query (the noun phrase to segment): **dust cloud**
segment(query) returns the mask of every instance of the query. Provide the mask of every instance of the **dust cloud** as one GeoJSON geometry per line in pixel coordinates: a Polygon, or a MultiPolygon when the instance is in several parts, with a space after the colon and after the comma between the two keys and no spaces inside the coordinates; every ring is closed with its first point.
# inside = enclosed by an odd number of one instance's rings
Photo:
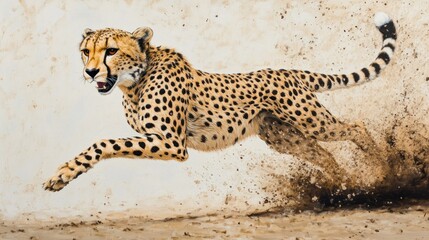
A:
{"type": "MultiPolygon", "coordinates": [[[[411,200],[429,199],[429,178],[428,174],[429,168],[429,131],[425,126],[414,120],[403,120],[394,121],[389,131],[384,134],[386,146],[382,155],[386,156],[387,167],[383,169],[384,180],[368,184],[365,180],[373,175],[372,168],[380,165],[376,163],[365,167],[360,174],[346,173],[335,163],[332,155],[318,145],[314,148],[315,143],[309,140],[299,142],[300,160],[315,158],[320,162],[326,162],[327,168],[309,172],[304,163],[293,175],[268,174],[264,188],[269,196],[265,202],[277,205],[266,212],[274,212],[290,211],[291,208],[297,210],[320,210],[344,208],[369,208],[398,205],[411,200]]],[[[273,132],[280,137],[286,134],[290,134],[291,129],[283,129],[286,133],[281,131],[273,132]]],[[[279,151],[290,152],[290,149],[275,149],[279,151]]],[[[360,150],[356,149],[353,154],[359,155],[360,150]]]]}

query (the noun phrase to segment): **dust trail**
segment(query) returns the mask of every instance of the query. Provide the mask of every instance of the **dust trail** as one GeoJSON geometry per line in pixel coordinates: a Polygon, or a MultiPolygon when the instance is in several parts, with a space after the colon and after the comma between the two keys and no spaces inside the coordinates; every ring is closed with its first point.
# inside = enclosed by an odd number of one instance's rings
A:
{"type": "MultiPolygon", "coordinates": [[[[360,178],[364,179],[371,176],[371,167],[380,165],[376,163],[366,167],[363,175],[343,174],[337,171],[337,180],[329,179],[329,175],[336,166],[332,162],[332,156],[318,146],[314,147],[313,143],[300,141],[300,147],[305,150],[301,152],[299,158],[308,160],[315,156],[318,158],[318,162],[329,162],[326,166],[328,171],[314,171],[310,173],[303,168],[296,170],[293,176],[278,175],[274,174],[269,175],[270,180],[264,188],[269,196],[266,201],[276,205],[268,212],[276,212],[291,208],[296,209],[302,209],[321,210],[329,208],[348,207],[377,207],[397,204],[412,199],[429,199],[429,129],[413,120],[402,121],[394,123],[389,131],[385,133],[387,145],[384,153],[387,157],[388,167],[384,170],[385,180],[368,185],[363,181],[355,181],[360,178]],[[308,148],[313,149],[308,152],[308,148]]],[[[280,132],[277,128],[275,134],[282,135],[291,133],[289,132],[280,132]]]]}

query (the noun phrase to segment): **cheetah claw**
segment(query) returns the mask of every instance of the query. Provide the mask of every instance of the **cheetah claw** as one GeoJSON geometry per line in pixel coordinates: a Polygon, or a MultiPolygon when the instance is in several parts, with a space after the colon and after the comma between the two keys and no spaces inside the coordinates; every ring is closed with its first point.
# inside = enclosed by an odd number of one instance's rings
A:
{"type": "Polygon", "coordinates": [[[63,164],[60,168],[55,175],[43,184],[43,188],[46,190],[53,191],[53,192],[61,190],[63,188],[71,181],[77,176],[73,170],[75,169],[70,169],[67,164],[63,164]]]}
{"type": "Polygon", "coordinates": [[[43,188],[46,190],[54,192],[60,191],[62,189],[69,183],[67,182],[65,182],[61,177],[54,177],[50,179],[44,183],[43,184],[43,188]]]}

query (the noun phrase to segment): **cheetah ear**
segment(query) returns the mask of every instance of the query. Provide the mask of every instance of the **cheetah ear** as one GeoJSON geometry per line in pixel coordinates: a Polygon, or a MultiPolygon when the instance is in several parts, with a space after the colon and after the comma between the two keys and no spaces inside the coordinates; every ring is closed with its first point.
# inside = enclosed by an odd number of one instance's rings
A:
{"type": "Polygon", "coordinates": [[[85,38],[90,35],[95,33],[95,31],[91,29],[87,28],[84,30],[83,36],[82,34],[83,38],[85,38]]]}
{"type": "Polygon", "coordinates": [[[146,48],[146,44],[147,46],[153,35],[153,31],[151,28],[147,27],[139,27],[141,28],[137,28],[132,34],[134,38],[136,38],[141,51],[144,52],[146,48]]]}

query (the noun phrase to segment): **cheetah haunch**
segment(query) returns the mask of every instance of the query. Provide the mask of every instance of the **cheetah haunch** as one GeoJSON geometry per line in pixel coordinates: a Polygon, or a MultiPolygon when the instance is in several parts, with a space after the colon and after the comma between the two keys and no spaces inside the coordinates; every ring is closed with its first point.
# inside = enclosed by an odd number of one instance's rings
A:
{"type": "MultiPolygon", "coordinates": [[[[159,47],[153,47],[150,43],[153,33],[150,28],[139,28],[132,33],[110,28],[94,31],[86,28],[80,47],[84,69],[84,76],[87,81],[95,82],[99,93],[105,95],[111,93],[116,86],[123,91],[123,105],[128,124],[141,136],[126,138],[100,140],[71,160],[62,165],[52,178],[43,184],[45,190],[56,191],[60,190],[81,174],[86,172],[101,160],[118,157],[127,158],[140,158],[185,161],[188,157],[187,147],[207,151],[218,150],[232,145],[252,135],[258,135],[274,149],[299,156],[299,151],[294,144],[295,140],[307,142],[320,149],[316,141],[352,141],[369,155],[379,157],[379,149],[365,128],[357,124],[349,124],[339,121],[324,107],[318,101],[314,93],[357,85],[374,79],[389,62],[395,49],[396,32],[393,21],[383,12],[375,15],[375,23],[383,37],[383,46],[376,60],[368,67],[349,74],[338,74],[330,75],[298,70],[275,70],[267,69],[248,73],[226,74],[213,74],[194,69],[183,55],[171,49],[159,47]],[[269,130],[286,132],[290,135],[284,138],[274,134],[268,134],[269,130]],[[291,149],[285,151],[278,149],[291,149]]],[[[315,159],[306,159],[323,167],[326,164],[315,159]]]]}

